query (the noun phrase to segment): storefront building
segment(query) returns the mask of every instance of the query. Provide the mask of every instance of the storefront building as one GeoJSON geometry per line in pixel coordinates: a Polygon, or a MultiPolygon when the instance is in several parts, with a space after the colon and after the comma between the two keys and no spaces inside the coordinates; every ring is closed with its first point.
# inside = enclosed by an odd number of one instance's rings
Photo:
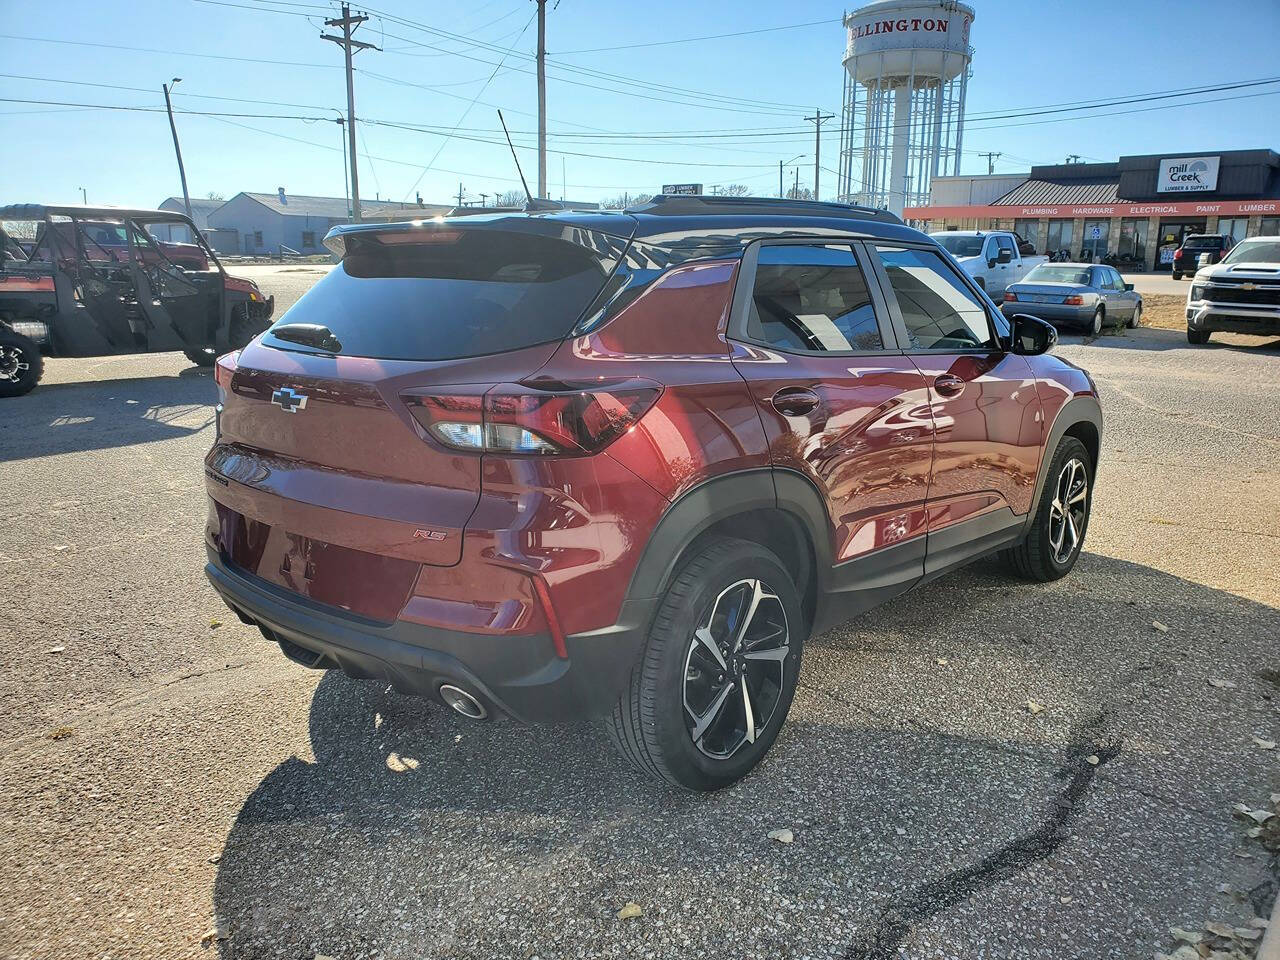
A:
{"type": "Polygon", "coordinates": [[[1170,270],[1173,254],[1185,236],[1194,233],[1225,233],[1237,240],[1260,235],[1280,235],[1280,155],[1269,149],[1123,157],[1116,163],[1084,163],[1036,166],[1024,178],[1007,175],[933,178],[930,205],[905,209],[904,220],[929,232],[960,229],[1012,229],[1034,245],[1038,253],[1052,256],[1063,251],[1068,259],[1111,263],[1124,270],[1170,270]],[[1006,188],[991,199],[994,189],[1006,188]]]}

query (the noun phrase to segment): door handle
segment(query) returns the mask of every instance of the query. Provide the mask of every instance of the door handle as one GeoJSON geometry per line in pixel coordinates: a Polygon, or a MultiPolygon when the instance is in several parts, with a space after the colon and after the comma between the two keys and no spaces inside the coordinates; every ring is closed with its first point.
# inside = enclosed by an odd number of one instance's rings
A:
{"type": "Polygon", "coordinates": [[[963,390],[965,385],[965,381],[955,375],[943,373],[934,379],[934,389],[940,395],[946,397],[953,397],[959,395],[963,390]]]}
{"type": "Polygon", "coordinates": [[[820,399],[817,394],[807,388],[793,387],[786,387],[777,391],[770,400],[772,406],[780,413],[785,416],[801,416],[811,411],[819,405],[820,399]]]}

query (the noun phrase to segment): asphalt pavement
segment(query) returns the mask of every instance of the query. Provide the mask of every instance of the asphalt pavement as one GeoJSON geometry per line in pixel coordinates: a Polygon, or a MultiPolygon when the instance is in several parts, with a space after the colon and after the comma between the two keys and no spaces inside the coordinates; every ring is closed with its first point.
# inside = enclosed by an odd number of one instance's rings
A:
{"type": "Polygon", "coordinates": [[[1165,273],[1129,273],[1123,274],[1124,280],[1129,283],[1133,283],[1136,291],[1143,294],[1163,294],[1186,297],[1188,288],[1190,284],[1190,275],[1179,280],[1174,280],[1170,273],[1165,273]]]}
{"type": "MultiPolygon", "coordinates": [[[[1211,918],[1240,925],[1271,909],[1277,867],[1231,806],[1263,807],[1280,787],[1278,751],[1258,744],[1280,740],[1280,415],[1280,343],[1225,337],[1193,349],[1179,332],[1140,330],[1087,343],[1065,336],[1058,352],[1094,372],[1108,421],[1087,549],[1073,575],[1051,585],[1024,585],[991,560],[942,579],[809,642],[793,711],[769,759],[741,784],[711,796],[676,792],[630,771],[595,725],[466,724],[436,705],[388,693],[377,684],[300,669],[226,611],[203,579],[201,458],[211,443],[214,383],[178,355],[49,361],[45,384],[0,409],[0,480],[10,507],[0,531],[0,699],[0,957],[438,958],[555,957],[1138,958],[1173,949],[1170,926],[1195,929],[1211,918]],[[620,921],[616,912],[633,901],[643,915],[620,921]],[[775,827],[793,831],[790,845],[767,838],[775,827]]],[[[283,303],[317,277],[274,270],[257,277],[283,303]]]]}

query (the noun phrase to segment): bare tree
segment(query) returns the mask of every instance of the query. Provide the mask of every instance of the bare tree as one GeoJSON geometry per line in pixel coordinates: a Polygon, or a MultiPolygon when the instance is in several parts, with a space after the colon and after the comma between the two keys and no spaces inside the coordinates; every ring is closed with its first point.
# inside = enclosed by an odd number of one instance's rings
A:
{"type": "Polygon", "coordinates": [[[215,191],[209,191],[206,195],[206,199],[214,201],[220,201],[224,200],[224,196],[222,194],[215,191]]]}
{"type": "Polygon", "coordinates": [[[527,199],[525,193],[521,190],[511,189],[495,195],[494,202],[495,206],[516,207],[523,207],[527,199]]]}
{"type": "Polygon", "coordinates": [[[815,199],[811,190],[806,187],[797,188],[793,186],[787,189],[787,198],[795,200],[811,200],[815,199]]]}
{"type": "Polygon", "coordinates": [[[601,209],[623,209],[648,202],[651,198],[651,194],[643,193],[633,195],[628,192],[624,192],[616,196],[607,198],[601,201],[601,209]]]}
{"type": "Polygon", "coordinates": [[[740,184],[729,184],[718,189],[718,194],[722,196],[737,197],[749,196],[751,191],[747,186],[740,184]]]}

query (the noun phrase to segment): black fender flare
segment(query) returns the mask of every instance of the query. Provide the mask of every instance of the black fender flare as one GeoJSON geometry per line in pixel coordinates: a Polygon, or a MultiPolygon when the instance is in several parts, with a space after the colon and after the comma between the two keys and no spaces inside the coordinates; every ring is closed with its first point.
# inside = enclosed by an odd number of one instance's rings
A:
{"type": "Polygon", "coordinates": [[[1103,422],[1100,402],[1095,395],[1081,394],[1071,398],[1058,411],[1042,448],[1041,462],[1038,469],[1030,508],[1024,521],[1022,535],[1027,535],[1032,527],[1054,453],[1062,439],[1071,428],[1081,423],[1090,423],[1098,435],[1099,453],[1093,466],[1095,481],[1100,457],[1103,432],[1103,422]]]}
{"type": "Polygon", "coordinates": [[[829,522],[819,494],[810,481],[791,471],[762,467],[721,475],[707,479],[685,492],[669,505],[657,524],[633,573],[626,596],[630,601],[659,597],[675,573],[677,565],[686,548],[716,523],[752,511],[779,509],[788,513],[805,529],[814,552],[815,575],[819,592],[823,589],[831,561],[829,522]]]}

